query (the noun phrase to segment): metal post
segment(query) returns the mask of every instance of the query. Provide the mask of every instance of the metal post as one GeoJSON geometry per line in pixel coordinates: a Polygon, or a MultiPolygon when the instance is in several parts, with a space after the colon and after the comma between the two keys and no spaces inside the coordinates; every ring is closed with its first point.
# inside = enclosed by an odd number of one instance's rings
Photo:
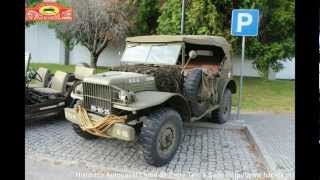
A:
{"type": "Polygon", "coordinates": [[[238,104],[237,115],[237,119],[240,120],[240,111],[241,101],[242,95],[243,79],[243,69],[244,59],[245,43],[245,36],[243,36],[242,39],[242,52],[241,59],[240,74],[240,82],[239,95],[238,104]]]}
{"type": "Polygon", "coordinates": [[[184,21],[185,7],[185,0],[182,0],[182,9],[181,13],[182,11],[181,18],[181,36],[184,32],[184,21]]]}

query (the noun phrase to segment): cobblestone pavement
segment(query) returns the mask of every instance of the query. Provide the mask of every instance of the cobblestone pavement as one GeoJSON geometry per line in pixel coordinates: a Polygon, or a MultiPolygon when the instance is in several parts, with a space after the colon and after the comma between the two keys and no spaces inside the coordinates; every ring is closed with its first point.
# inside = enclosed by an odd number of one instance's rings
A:
{"type": "Polygon", "coordinates": [[[39,160],[35,160],[30,158],[26,158],[25,163],[25,174],[26,180],[78,180],[82,179],[89,180],[95,180],[99,179],[108,180],[129,180],[127,179],[134,180],[161,180],[161,178],[152,178],[140,176],[135,176],[131,174],[126,173],[113,172],[115,171],[101,170],[97,171],[96,169],[92,168],[90,169],[84,165],[71,163],[62,163],[58,161],[45,159],[39,160]]]}
{"type": "Polygon", "coordinates": [[[86,140],[78,136],[72,129],[68,121],[60,120],[58,121],[45,121],[25,127],[25,149],[26,157],[37,160],[46,159],[52,159],[57,161],[70,162],[74,162],[82,164],[86,164],[86,167],[94,167],[106,170],[146,173],[154,177],[163,177],[168,178],[177,177],[188,177],[192,176],[199,179],[210,179],[218,176],[233,177],[236,173],[239,175],[245,173],[265,173],[266,169],[262,161],[254,147],[249,141],[242,129],[230,128],[226,125],[216,128],[184,127],[184,139],[172,161],[168,164],[162,167],[156,168],[149,165],[144,161],[140,143],[130,143],[117,140],[106,139],[86,140]]]}
{"type": "Polygon", "coordinates": [[[257,136],[257,137],[263,145],[267,152],[274,162],[276,171],[279,171],[283,173],[294,173],[295,169],[295,122],[294,113],[290,114],[251,113],[249,113],[241,116],[241,117],[246,125],[250,126],[257,136]]]}

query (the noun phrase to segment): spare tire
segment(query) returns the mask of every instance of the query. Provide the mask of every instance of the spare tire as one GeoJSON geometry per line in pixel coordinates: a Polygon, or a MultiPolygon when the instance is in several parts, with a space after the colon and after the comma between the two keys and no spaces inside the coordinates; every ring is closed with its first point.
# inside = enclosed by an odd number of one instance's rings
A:
{"type": "Polygon", "coordinates": [[[170,92],[177,93],[181,92],[180,89],[180,84],[178,79],[179,78],[174,75],[176,74],[165,72],[167,71],[157,71],[154,75],[156,83],[156,86],[158,90],[166,92],[170,92]]]}
{"type": "Polygon", "coordinates": [[[183,90],[184,94],[190,101],[191,108],[192,112],[192,115],[197,117],[203,114],[208,108],[208,103],[204,101],[201,101],[199,97],[200,90],[202,78],[202,69],[192,69],[186,77],[185,75],[183,86],[183,90]]]}

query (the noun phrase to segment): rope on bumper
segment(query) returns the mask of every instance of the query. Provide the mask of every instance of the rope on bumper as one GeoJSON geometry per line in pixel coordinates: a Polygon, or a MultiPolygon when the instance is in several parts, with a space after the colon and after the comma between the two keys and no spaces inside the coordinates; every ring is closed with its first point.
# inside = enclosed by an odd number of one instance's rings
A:
{"type": "Polygon", "coordinates": [[[79,119],[80,123],[80,127],[82,130],[94,135],[102,137],[111,138],[105,133],[113,124],[118,123],[125,123],[126,121],[126,116],[120,116],[112,115],[108,115],[102,118],[98,121],[94,121],[89,118],[87,111],[83,107],[79,106],[77,106],[76,109],[76,111],[78,114],[79,119]]]}

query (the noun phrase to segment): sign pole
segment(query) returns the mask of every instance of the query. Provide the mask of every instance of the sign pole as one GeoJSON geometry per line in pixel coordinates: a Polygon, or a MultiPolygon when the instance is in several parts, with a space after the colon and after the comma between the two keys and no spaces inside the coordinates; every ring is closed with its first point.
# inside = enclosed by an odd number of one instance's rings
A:
{"type": "Polygon", "coordinates": [[[242,95],[243,79],[243,69],[244,59],[245,43],[245,36],[242,36],[242,51],[241,60],[240,75],[240,82],[239,95],[238,102],[237,115],[237,119],[240,120],[240,111],[241,101],[242,95]]]}
{"type": "Polygon", "coordinates": [[[181,9],[182,7],[181,14],[181,27],[180,32],[182,36],[184,32],[184,23],[185,9],[185,0],[182,0],[182,5],[181,9]]]}
{"type": "Polygon", "coordinates": [[[240,73],[240,80],[239,95],[238,100],[237,115],[237,119],[240,120],[240,110],[242,97],[243,85],[243,71],[245,52],[245,37],[248,36],[257,36],[258,34],[259,22],[259,10],[257,9],[233,9],[232,11],[231,24],[231,35],[236,36],[242,36],[242,45],[240,73]]]}

